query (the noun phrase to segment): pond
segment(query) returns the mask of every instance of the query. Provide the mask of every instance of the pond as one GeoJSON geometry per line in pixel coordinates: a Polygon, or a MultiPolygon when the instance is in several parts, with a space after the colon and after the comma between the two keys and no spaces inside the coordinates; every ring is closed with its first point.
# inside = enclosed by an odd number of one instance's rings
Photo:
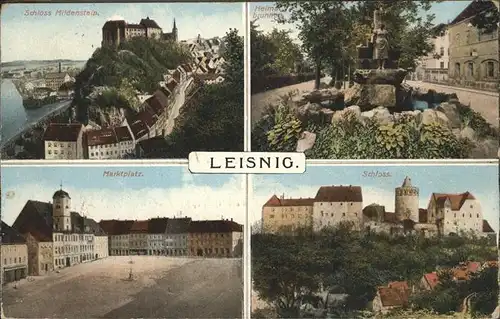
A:
{"type": "Polygon", "coordinates": [[[439,104],[440,103],[430,103],[426,101],[422,100],[413,99],[411,103],[412,103],[412,109],[414,110],[418,110],[422,111],[426,109],[432,109],[436,108],[439,104]]]}

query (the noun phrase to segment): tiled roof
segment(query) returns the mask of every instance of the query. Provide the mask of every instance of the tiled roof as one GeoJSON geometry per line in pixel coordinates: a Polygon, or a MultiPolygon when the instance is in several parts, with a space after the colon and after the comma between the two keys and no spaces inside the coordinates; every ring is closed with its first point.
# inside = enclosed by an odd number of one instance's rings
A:
{"type": "Polygon", "coordinates": [[[87,145],[90,146],[105,145],[114,144],[118,142],[115,132],[112,128],[102,128],[104,129],[95,130],[91,130],[86,132],[87,138],[87,145]]]}
{"type": "Polygon", "coordinates": [[[181,74],[179,70],[177,69],[176,69],[172,76],[174,77],[172,78],[178,82],[180,82],[181,74]]]}
{"type": "Polygon", "coordinates": [[[161,29],[157,23],[153,20],[148,17],[145,19],[141,19],[140,24],[147,28],[156,28],[161,29]]]}
{"type": "Polygon", "coordinates": [[[130,231],[130,229],[134,223],[134,221],[130,220],[102,220],[98,223],[103,230],[103,231],[109,235],[119,235],[128,234],[130,231]]]}
{"type": "Polygon", "coordinates": [[[153,95],[158,101],[163,108],[164,108],[169,104],[168,95],[164,94],[165,90],[162,90],[160,89],[156,91],[155,92],[153,95]]]}
{"type": "Polygon", "coordinates": [[[439,278],[436,272],[434,272],[430,273],[424,274],[424,278],[426,282],[427,282],[431,289],[435,288],[438,284],[439,282],[439,278]]]}
{"type": "Polygon", "coordinates": [[[439,206],[443,205],[446,199],[449,199],[451,204],[451,209],[456,211],[461,209],[462,206],[466,200],[473,200],[476,198],[468,191],[464,193],[455,194],[437,193],[433,193],[432,196],[439,206]]]}
{"type": "Polygon", "coordinates": [[[24,237],[17,231],[13,228],[2,221],[1,220],[0,227],[0,234],[1,244],[22,244],[26,243],[26,241],[24,237]]]}
{"type": "Polygon", "coordinates": [[[271,207],[292,206],[313,206],[314,200],[313,198],[307,198],[301,199],[303,198],[295,199],[287,199],[279,198],[275,195],[273,195],[264,205],[264,207],[271,207]]]}
{"type": "Polygon", "coordinates": [[[137,220],[135,221],[134,221],[130,229],[130,233],[147,233],[148,231],[148,224],[149,224],[148,220],[137,220]]]}
{"type": "Polygon", "coordinates": [[[156,136],[151,138],[142,140],[138,142],[138,146],[143,150],[144,154],[145,157],[154,156],[158,154],[162,154],[167,151],[170,147],[170,146],[167,141],[163,136],[156,136]]]}
{"type": "Polygon", "coordinates": [[[171,234],[177,234],[188,233],[189,231],[189,226],[193,219],[185,217],[187,218],[178,218],[168,219],[167,224],[166,233],[171,234]]]}
{"type": "Polygon", "coordinates": [[[80,133],[83,128],[83,125],[79,123],[64,124],[58,123],[50,123],[48,127],[45,131],[43,139],[46,141],[55,141],[72,142],[76,142],[80,133]]]}
{"type": "Polygon", "coordinates": [[[206,221],[192,221],[189,226],[189,233],[220,233],[239,232],[243,232],[243,226],[233,221],[225,220],[210,220],[206,221]]]}
{"type": "Polygon", "coordinates": [[[383,306],[386,307],[396,307],[400,306],[400,307],[404,306],[408,304],[408,291],[397,288],[383,287],[378,287],[378,293],[383,306]]]}
{"type": "Polygon", "coordinates": [[[428,220],[427,215],[427,209],[419,208],[419,223],[427,223],[428,220]]]}
{"type": "Polygon", "coordinates": [[[395,288],[405,290],[409,290],[409,287],[407,282],[405,281],[396,281],[394,282],[390,282],[388,285],[389,288],[395,288]]]}
{"type": "Polygon", "coordinates": [[[362,192],[361,187],[357,186],[322,186],[318,191],[315,198],[315,202],[362,202],[362,192]]]}
{"type": "Polygon", "coordinates": [[[52,73],[46,73],[44,77],[46,78],[44,79],[62,79],[68,74],[64,72],[56,72],[52,73]]]}
{"type": "Polygon", "coordinates": [[[151,218],[148,222],[148,233],[153,234],[164,234],[167,227],[167,224],[168,218],[151,218]]]}
{"type": "Polygon", "coordinates": [[[487,220],[483,220],[482,225],[482,231],[485,233],[493,233],[495,232],[493,228],[492,228],[487,220]]]}
{"type": "Polygon", "coordinates": [[[115,128],[114,128],[117,140],[119,141],[117,142],[129,141],[133,140],[133,139],[129,130],[127,126],[123,126],[115,128]]]}
{"type": "Polygon", "coordinates": [[[129,23],[125,26],[128,28],[143,29],[144,27],[143,25],[139,24],[129,24],[129,23]]]}
{"type": "Polygon", "coordinates": [[[468,271],[473,273],[477,272],[480,268],[481,267],[481,263],[479,262],[468,262],[466,266],[468,271]]]}
{"type": "Polygon", "coordinates": [[[148,134],[149,129],[147,125],[142,121],[136,118],[131,118],[131,120],[129,122],[130,128],[136,139],[137,139],[147,134],[148,134]]]}
{"type": "MultiPolygon", "coordinates": [[[[164,96],[168,99],[168,98],[171,94],[166,88],[162,86],[159,90],[163,93],[164,96]]],[[[168,102],[167,103],[168,105],[168,102]]]]}
{"type": "Polygon", "coordinates": [[[28,200],[18,216],[12,226],[15,230],[22,234],[31,233],[34,238],[39,241],[52,241],[52,203],[28,200]]]}
{"type": "Polygon", "coordinates": [[[164,112],[165,108],[165,105],[162,105],[162,104],[158,98],[158,97],[154,95],[146,100],[145,103],[150,107],[152,112],[155,114],[159,115],[164,112]]]}

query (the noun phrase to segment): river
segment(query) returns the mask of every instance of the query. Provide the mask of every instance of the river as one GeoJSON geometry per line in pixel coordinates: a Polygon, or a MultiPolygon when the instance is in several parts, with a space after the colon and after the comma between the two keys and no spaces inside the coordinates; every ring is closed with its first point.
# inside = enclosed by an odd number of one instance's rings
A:
{"type": "Polygon", "coordinates": [[[52,104],[46,105],[38,109],[24,109],[22,102],[22,98],[15,87],[12,81],[8,79],[3,79],[1,83],[0,114],[1,121],[0,138],[0,146],[4,146],[7,142],[30,126],[35,124],[53,112],[69,106],[72,101],[63,101],[52,104]]]}

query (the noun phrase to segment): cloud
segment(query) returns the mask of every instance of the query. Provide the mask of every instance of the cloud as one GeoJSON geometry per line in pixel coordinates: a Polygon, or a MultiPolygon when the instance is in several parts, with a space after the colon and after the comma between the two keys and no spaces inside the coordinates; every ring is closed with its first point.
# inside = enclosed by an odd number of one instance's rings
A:
{"type": "Polygon", "coordinates": [[[121,16],[117,15],[114,15],[112,16],[105,21],[118,21],[123,20],[125,19],[121,16]]]}
{"type": "MultiPolygon", "coordinates": [[[[72,210],[79,212],[84,212],[88,216],[98,221],[102,219],[145,219],[158,216],[163,217],[187,216],[197,220],[226,218],[233,220],[243,225],[245,221],[245,191],[243,187],[244,179],[240,176],[235,176],[226,183],[218,187],[201,186],[190,182],[179,187],[166,189],[155,187],[146,188],[138,190],[120,188],[112,189],[101,189],[97,184],[95,188],[79,189],[68,187],[63,188],[69,193],[72,199],[72,210]]],[[[46,184],[42,181],[18,185],[14,188],[8,188],[9,198],[2,198],[2,220],[11,225],[28,200],[36,200],[46,202],[52,201],[52,195],[56,190],[52,184],[46,184]]],[[[184,175],[192,175],[188,173],[184,175]]]]}
{"type": "Polygon", "coordinates": [[[230,28],[238,29],[243,36],[244,25],[243,10],[229,10],[235,7],[228,7],[228,11],[209,14],[198,13],[190,4],[185,11],[174,13],[168,4],[157,3],[145,5],[131,4],[120,5],[114,12],[107,14],[100,11],[98,6],[92,9],[103,15],[74,17],[70,20],[65,17],[56,16],[53,9],[51,16],[24,17],[20,19],[11,19],[2,22],[1,44],[2,48],[2,62],[17,60],[40,60],[63,59],[87,60],[101,44],[102,36],[102,26],[106,20],[123,19],[130,23],[139,23],[140,19],[149,17],[157,22],[164,32],[171,32],[174,17],[175,17],[180,40],[196,38],[199,33],[203,38],[209,38],[217,36],[224,36],[230,28]]]}

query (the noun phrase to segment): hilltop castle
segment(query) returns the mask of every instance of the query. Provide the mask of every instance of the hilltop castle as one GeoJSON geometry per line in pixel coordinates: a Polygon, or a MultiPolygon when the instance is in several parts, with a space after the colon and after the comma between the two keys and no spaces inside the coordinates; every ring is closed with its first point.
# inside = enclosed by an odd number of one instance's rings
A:
{"type": "Polygon", "coordinates": [[[353,224],[355,230],[364,230],[376,232],[384,232],[392,234],[401,233],[418,233],[428,236],[457,234],[461,232],[473,233],[479,235],[495,234],[487,220],[484,220],[480,203],[470,192],[456,194],[432,193],[427,208],[419,208],[419,189],[413,185],[410,178],[406,177],[401,186],[395,188],[394,212],[387,212],[384,206],[376,204],[371,204],[363,208],[362,188],[358,186],[324,186],[320,188],[314,198],[285,199],[283,195],[280,199],[275,194],[264,204],[262,212],[262,226],[264,232],[275,232],[305,228],[310,228],[314,233],[325,227],[334,226],[342,222],[349,222],[353,224]]]}
{"type": "Polygon", "coordinates": [[[109,46],[117,46],[121,43],[135,37],[142,37],[159,39],[178,42],[178,31],[174,18],[172,32],[168,33],[164,33],[161,27],[153,20],[148,17],[146,19],[142,19],[138,24],[130,24],[123,20],[115,20],[107,21],[102,28],[102,46],[108,45],[109,46]]]}

